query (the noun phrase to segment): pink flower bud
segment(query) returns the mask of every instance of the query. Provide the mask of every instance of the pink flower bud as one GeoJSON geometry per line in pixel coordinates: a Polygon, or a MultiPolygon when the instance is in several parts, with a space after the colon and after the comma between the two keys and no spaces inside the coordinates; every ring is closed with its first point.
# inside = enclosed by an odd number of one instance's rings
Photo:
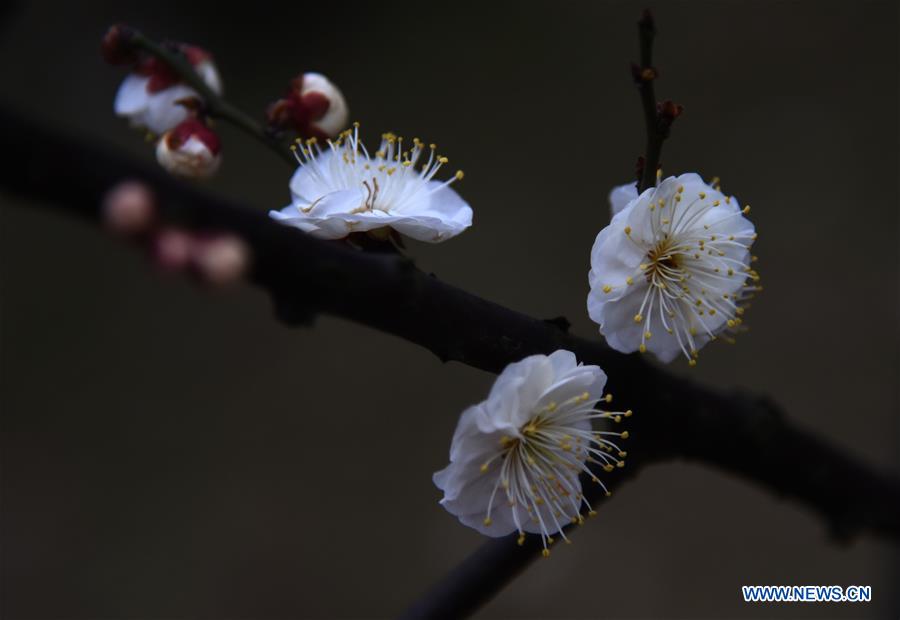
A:
{"type": "Polygon", "coordinates": [[[157,159],[161,166],[174,175],[186,178],[195,179],[207,178],[213,175],[220,165],[221,159],[220,152],[221,148],[218,136],[198,118],[189,118],[164,134],[157,144],[156,153],[157,159]]]}
{"type": "Polygon", "coordinates": [[[348,109],[346,101],[338,88],[323,75],[316,73],[306,73],[292,80],[290,90],[287,95],[271,104],[267,111],[269,126],[278,129],[292,129],[304,138],[315,137],[323,139],[336,137],[346,126],[348,121],[348,109]]]}

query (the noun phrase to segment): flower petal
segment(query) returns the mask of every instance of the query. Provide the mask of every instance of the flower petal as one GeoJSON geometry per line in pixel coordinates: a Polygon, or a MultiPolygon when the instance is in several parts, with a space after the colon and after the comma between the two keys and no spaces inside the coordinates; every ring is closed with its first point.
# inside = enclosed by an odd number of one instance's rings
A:
{"type": "Polygon", "coordinates": [[[638,198],[637,183],[631,183],[614,187],[609,196],[611,215],[614,216],[624,209],[629,203],[638,198]]]}

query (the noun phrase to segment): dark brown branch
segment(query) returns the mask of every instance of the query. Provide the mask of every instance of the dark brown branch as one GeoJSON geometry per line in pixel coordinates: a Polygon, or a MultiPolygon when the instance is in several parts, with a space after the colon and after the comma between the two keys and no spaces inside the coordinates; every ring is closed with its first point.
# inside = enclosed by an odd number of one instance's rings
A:
{"type": "MultiPolygon", "coordinates": [[[[124,179],[141,179],[156,189],[165,220],[205,230],[231,231],[245,239],[255,257],[251,280],[277,298],[281,316],[292,322],[309,322],[318,312],[344,317],[419,344],[444,360],[455,360],[493,373],[529,354],[569,349],[585,362],[598,364],[608,373],[618,406],[636,411],[629,423],[628,467],[611,481],[651,464],[680,457],[722,469],[804,505],[824,519],[834,536],[846,540],[863,533],[900,540],[900,479],[896,474],[875,470],[818,437],[794,426],[770,400],[737,393],[725,394],[673,376],[636,355],[620,355],[596,341],[573,337],[552,322],[535,319],[475,296],[419,271],[410,261],[397,256],[359,252],[338,244],[320,241],[271,221],[265,214],[209,196],[111,150],[60,134],[0,108],[0,130],[5,138],[0,163],[0,188],[33,201],[34,206],[52,205],[97,222],[102,197],[111,186],[124,179]]],[[[494,595],[536,555],[532,542],[520,549],[511,538],[492,540],[409,611],[409,618],[463,615],[494,595]]]]}

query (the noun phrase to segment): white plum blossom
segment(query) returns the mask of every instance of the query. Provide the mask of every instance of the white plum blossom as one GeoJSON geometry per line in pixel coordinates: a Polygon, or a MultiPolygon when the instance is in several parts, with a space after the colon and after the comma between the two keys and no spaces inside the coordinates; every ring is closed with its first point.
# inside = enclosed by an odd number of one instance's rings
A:
{"type": "Polygon", "coordinates": [[[157,144],[156,157],[161,166],[175,176],[192,179],[209,178],[215,173],[221,162],[219,137],[199,119],[189,118],[163,134],[157,144]]]}
{"type": "Polygon", "coordinates": [[[328,239],[342,238],[354,232],[394,230],[413,239],[428,242],[440,242],[457,235],[471,225],[473,213],[469,205],[449,186],[464,176],[460,170],[447,181],[438,181],[433,178],[447,162],[447,158],[435,154],[435,145],[426,145],[416,138],[408,151],[404,149],[403,138],[390,133],[384,134],[378,151],[370,155],[358,137],[358,123],[353,129],[343,132],[335,143],[329,140],[323,149],[314,137],[293,147],[300,166],[290,181],[292,204],[279,211],[271,211],[270,216],[284,224],[296,227],[317,237],[328,239]],[[429,152],[426,163],[417,168],[417,163],[425,151],[429,152]]]}
{"type": "Polygon", "coordinates": [[[617,211],[609,225],[598,234],[591,253],[590,290],[587,301],[589,315],[596,322],[611,347],[621,352],[652,351],[662,362],[669,362],[682,353],[694,366],[699,349],[725,330],[733,330],[741,324],[745,301],[758,287],[759,276],[751,267],[750,247],[757,237],[753,224],[746,218],[750,207],[741,207],[736,199],[722,193],[716,181],[710,187],[695,173],[667,178],[638,196],[634,186],[622,186],[613,190],[609,199],[614,212],[633,189],[633,198],[617,211]]]}
{"type": "Polygon", "coordinates": [[[452,441],[449,466],[433,475],[434,484],[445,493],[440,503],[464,524],[492,538],[519,532],[519,545],[524,542],[525,532],[541,535],[545,556],[556,532],[566,539],[563,529],[567,524],[583,522],[583,510],[592,517],[595,513],[583,493],[579,475],[585,473],[606,492],[605,487],[588,465],[593,463],[607,472],[624,465],[625,452],[614,442],[615,438],[627,439],[628,432],[598,431],[592,430],[592,419],[608,419],[617,422],[632,413],[603,412],[595,408],[598,403],[611,401],[611,395],[602,395],[607,377],[598,366],[579,364],[571,351],[559,350],[549,355],[533,355],[506,367],[496,380],[487,399],[463,411],[452,441]]]}
{"type": "MultiPolygon", "coordinates": [[[[145,129],[157,135],[162,134],[188,118],[190,114],[189,109],[178,102],[201,99],[196,91],[182,82],[168,65],[153,56],[141,61],[125,79],[118,90],[114,103],[114,110],[117,115],[127,117],[132,126],[145,129]]],[[[198,47],[183,45],[181,50],[200,76],[213,92],[221,95],[222,89],[221,81],[210,54],[198,47]]]]}

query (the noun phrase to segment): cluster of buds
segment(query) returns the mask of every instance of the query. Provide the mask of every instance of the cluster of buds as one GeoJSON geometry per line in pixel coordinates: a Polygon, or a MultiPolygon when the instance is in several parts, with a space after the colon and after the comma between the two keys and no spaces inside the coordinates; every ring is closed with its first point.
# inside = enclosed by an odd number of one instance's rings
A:
{"type": "MultiPolygon", "coordinates": [[[[159,164],[176,176],[195,179],[207,178],[215,173],[221,162],[221,144],[207,119],[208,103],[185,78],[184,73],[166,62],[164,52],[147,53],[147,42],[137,32],[127,26],[119,24],[111,27],[102,40],[101,53],[109,64],[131,67],[130,72],[121,85],[115,98],[114,110],[117,115],[127,118],[132,126],[145,131],[150,140],[156,141],[156,155],[159,164]]],[[[301,138],[329,139],[337,137],[348,124],[348,107],[340,90],[324,76],[318,73],[304,73],[293,79],[286,94],[268,106],[266,113],[267,125],[271,136],[293,131],[301,138]]],[[[180,55],[193,69],[207,89],[197,87],[211,98],[222,95],[222,84],[211,54],[200,47],[181,43],[165,43],[162,48],[170,53],[180,55]]]]}
{"type": "MultiPolygon", "coordinates": [[[[159,163],[167,170],[175,175],[193,179],[206,178],[212,175],[220,165],[220,141],[207,122],[204,113],[205,104],[199,93],[185,82],[169,64],[155,56],[139,54],[131,42],[134,32],[126,26],[117,25],[112,27],[104,37],[101,48],[104,58],[113,65],[131,65],[131,71],[120,86],[114,101],[114,113],[128,119],[131,125],[147,132],[150,138],[157,141],[156,153],[159,163]]],[[[178,43],[167,44],[168,49],[183,56],[213,94],[219,95],[222,91],[221,81],[211,54],[200,47],[178,43]]]]}

